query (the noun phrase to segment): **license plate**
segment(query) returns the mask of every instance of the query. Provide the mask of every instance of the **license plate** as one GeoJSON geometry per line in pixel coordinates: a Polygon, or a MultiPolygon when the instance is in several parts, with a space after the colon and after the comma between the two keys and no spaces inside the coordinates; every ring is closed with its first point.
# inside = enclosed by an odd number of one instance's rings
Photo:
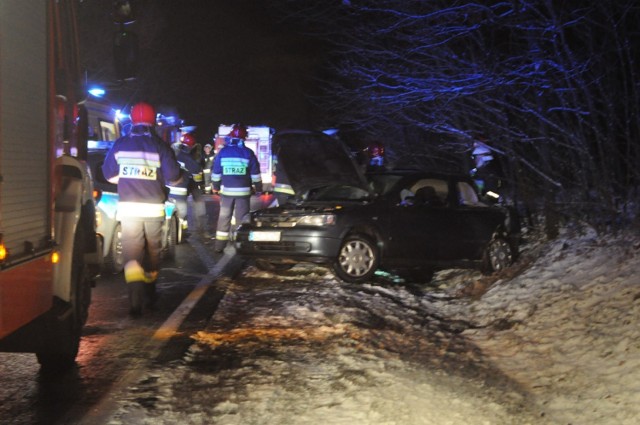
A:
{"type": "Polygon", "coordinates": [[[276,242],[280,241],[281,232],[275,231],[259,231],[261,232],[254,231],[249,232],[249,241],[257,241],[276,242]]]}

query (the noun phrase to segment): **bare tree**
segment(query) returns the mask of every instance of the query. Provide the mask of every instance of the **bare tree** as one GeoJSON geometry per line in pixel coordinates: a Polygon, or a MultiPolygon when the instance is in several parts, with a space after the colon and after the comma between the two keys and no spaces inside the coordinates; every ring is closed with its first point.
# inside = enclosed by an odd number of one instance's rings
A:
{"type": "Polygon", "coordinates": [[[485,137],[495,153],[508,161],[510,185],[535,194],[558,212],[602,223],[619,217],[621,205],[628,205],[629,191],[638,184],[639,136],[638,103],[638,67],[640,6],[634,0],[590,1],[517,0],[501,1],[459,1],[377,0],[322,2],[307,0],[279,0],[280,11],[294,22],[304,22],[303,29],[334,44],[335,53],[325,85],[325,95],[316,100],[334,113],[332,119],[367,133],[381,135],[400,161],[408,163],[420,161],[430,167],[442,161],[443,153],[466,153],[477,136],[485,137]]]}

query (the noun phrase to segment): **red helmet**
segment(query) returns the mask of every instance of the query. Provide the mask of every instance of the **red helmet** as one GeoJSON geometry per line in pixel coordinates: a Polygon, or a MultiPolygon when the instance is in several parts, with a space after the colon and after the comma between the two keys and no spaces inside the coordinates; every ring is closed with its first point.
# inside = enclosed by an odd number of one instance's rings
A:
{"type": "Polygon", "coordinates": [[[383,157],[385,149],[383,144],[379,142],[374,142],[369,145],[367,149],[370,157],[383,157]]]}
{"type": "Polygon", "coordinates": [[[232,129],[227,136],[227,137],[232,138],[246,139],[248,135],[247,127],[241,124],[236,124],[234,125],[233,125],[232,129]]]}
{"type": "Polygon", "coordinates": [[[140,102],[133,106],[131,110],[131,120],[133,125],[143,125],[154,126],[156,123],[156,114],[154,108],[150,105],[144,102],[140,102]]]}
{"type": "Polygon", "coordinates": [[[182,144],[190,148],[194,147],[196,143],[194,136],[188,133],[187,133],[182,136],[181,141],[182,144]]]}

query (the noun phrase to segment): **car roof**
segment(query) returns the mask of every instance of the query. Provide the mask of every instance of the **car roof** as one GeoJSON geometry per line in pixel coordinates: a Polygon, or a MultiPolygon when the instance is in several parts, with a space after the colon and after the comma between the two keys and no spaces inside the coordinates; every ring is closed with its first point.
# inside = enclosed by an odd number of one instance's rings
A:
{"type": "Polygon", "coordinates": [[[445,180],[451,180],[472,182],[471,176],[459,173],[434,172],[430,171],[417,169],[401,169],[381,170],[371,171],[366,173],[367,177],[378,176],[386,176],[384,175],[416,178],[437,178],[445,180]]]}

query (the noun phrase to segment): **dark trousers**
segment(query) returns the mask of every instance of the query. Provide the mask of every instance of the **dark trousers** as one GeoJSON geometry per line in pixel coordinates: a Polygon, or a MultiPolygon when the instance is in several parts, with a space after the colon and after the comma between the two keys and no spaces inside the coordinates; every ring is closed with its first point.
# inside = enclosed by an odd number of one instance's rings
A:
{"type": "Polygon", "coordinates": [[[163,230],[163,221],[151,221],[135,220],[124,218],[121,221],[123,255],[125,264],[134,259],[147,270],[151,272],[158,271],[161,257],[163,230]]]}
{"type": "Polygon", "coordinates": [[[195,231],[199,233],[208,232],[208,220],[205,201],[205,198],[203,194],[200,189],[193,191],[191,195],[192,212],[190,216],[193,223],[194,223],[195,231]]]}
{"type": "Polygon", "coordinates": [[[223,249],[231,238],[232,233],[231,224],[232,215],[235,219],[236,226],[240,223],[242,219],[250,210],[250,196],[236,197],[232,196],[220,195],[220,211],[216,229],[216,238],[215,249],[223,249]]]}

